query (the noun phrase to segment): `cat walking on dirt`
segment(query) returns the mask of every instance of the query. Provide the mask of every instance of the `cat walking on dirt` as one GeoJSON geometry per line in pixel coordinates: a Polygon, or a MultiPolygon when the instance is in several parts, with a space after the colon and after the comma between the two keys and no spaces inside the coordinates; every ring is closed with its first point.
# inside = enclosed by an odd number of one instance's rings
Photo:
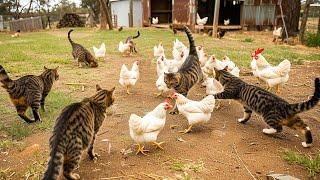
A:
{"type": "Polygon", "coordinates": [[[98,67],[98,63],[92,54],[85,48],[81,45],[72,41],[70,35],[73,30],[71,29],[68,33],[68,39],[72,47],[72,55],[74,59],[74,60],[78,61],[78,66],[81,67],[82,67],[82,63],[84,63],[89,66],[92,67],[98,67]]]}
{"type": "MultiPolygon", "coordinates": [[[[187,26],[186,27],[185,25],[184,30],[188,37],[190,49],[189,54],[185,61],[180,68],[177,73],[164,73],[164,81],[169,89],[174,89],[177,93],[181,94],[186,97],[187,97],[189,91],[196,83],[200,82],[203,78],[203,76],[200,64],[199,57],[198,57],[196,49],[194,40],[191,32],[187,26]]],[[[171,114],[178,114],[178,110],[176,106],[174,110],[169,113],[171,114]]]]}
{"type": "Polygon", "coordinates": [[[138,31],[137,30],[137,35],[135,36],[131,36],[127,37],[126,42],[125,40],[125,44],[129,44],[130,46],[129,45],[130,49],[130,53],[137,53],[136,46],[136,45],[133,40],[134,39],[138,38],[140,36],[140,32],[138,31]]]}
{"type": "Polygon", "coordinates": [[[305,136],[305,140],[306,141],[302,142],[303,147],[310,147],[313,141],[311,131],[305,122],[299,117],[298,113],[306,111],[316,106],[319,101],[320,97],[320,82],[319,78],[315,78],[315,90],[313,96],[308,100],[304,102],[291,104],[279,97],[259,87],[252,85],[250,85],[243,81],[239,78],[235,77],[225,70],[219,70],[215,69],[216,74],[216,78],[224,87],[224,91],[215,95],[215,99],[231,99],[238,100],[243,106],[244,110],[244,114],[243,118],[239,119],[238,118],[238,122],[243,123],[247,122],[250,118],[253,111],[257,113],[262,116],[265,121],[270,127],[263,129],[263,133],[268,134],[272,134],[276,133],[281,132],[284,126],[286,126],[299,131],[305,136]]]}
{"type": "Polygon", "coordinates": [[[44,111],[45,100],[51,89],[54,83],[59,77],[58,71],[58,67],[54,69],[49,69],[44,66],[44,71],[40,76],[30,75],[24,76],[16,80],[12,80],[8,75],[3,67],[0,64],[0,82],[2,83],[2,87],[6,89],[9,94],[11,100],[15,107],[18,114],[24,121],[28,123],[32,123],[37,121],[41,121],[39,111],[40,105],[44,111]],[[32,120],[25,114],[28,107],[31,107],[33,112],[34,120],[32,120]]]}
{"type": "Polygon", "coordinates": [[[93,146],[97,133],[105,118],[106,109],[112,105],[114,101],[114,87],[110,90],[101,89],[100,85],[96,85],[96,94],[89,98],[85,98],[80,102],[72,104],[64,108],[58,117],[53,132],[53,134],[50,139],[50,158],[47,169],[44,175],[44,180],[55,180],[58,178],[61,167],[63,167],[63,174],[66,179],[80,179],[79,175],[73,172],[78,167],[82,152],[86,150],[91,160],[96,160],[99,156],[93,151],[93,146]]]}

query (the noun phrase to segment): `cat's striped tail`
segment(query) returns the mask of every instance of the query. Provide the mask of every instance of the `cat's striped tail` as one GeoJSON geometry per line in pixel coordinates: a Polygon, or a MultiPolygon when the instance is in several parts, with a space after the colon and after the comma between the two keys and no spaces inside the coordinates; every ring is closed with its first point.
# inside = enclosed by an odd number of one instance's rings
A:
{"type": "Polygon", "coordinates": [[[71,44],[75,43],[71,40],[71,39],[70,35],[73,30],[72,28],[70,31],[69,29],[68,35],[68,39],[71,44]]]}
{"type": "Polygon", "coordinates": [[[58,149],[53,149],[51,153],[51,155],[50,160],[49,160],[47,169],[44,175],[43,180],[54,180],[58,179],[59,173],[63,163],[63,153],[62,153],[56,150],[58,149]]]}
{"type": "Polygon", "coordinates": [[[311,98],[310,100],[303,102],[289,105],[291,106],[292,114],[296,114],[301,112],[306,111],[316,106],[320,99],[320,79],[318,78],[316,78],[315,81],[315,89],[314,94],[311,98]]]}
{"type": "Polygon", "coordinates": [[[0,67],[0,81],[3,85],[1,86],[7,89],[11,86],[13,82],[10,78],[5,70],[1,64],[0,67]]]}
{"type": "Polygon", "coordinates": [[[189,47],[190,45],[189,50],[190,48],[189,52],[189,55],[193,55],[197,56],[197,53],[195,45],[194,39],[191,32],[187,26],[184,26],[184,30],[187,35],[189,42],[189,47]]]}

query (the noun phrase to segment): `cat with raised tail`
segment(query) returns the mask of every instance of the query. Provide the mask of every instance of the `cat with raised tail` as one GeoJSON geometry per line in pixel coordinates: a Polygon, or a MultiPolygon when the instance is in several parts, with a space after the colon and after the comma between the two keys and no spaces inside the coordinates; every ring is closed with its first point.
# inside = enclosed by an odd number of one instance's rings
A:
{"type": "MultiPolygon", "coordinates": [[[[187,26],[184,26],[184,30],[187,35],[189,42],[189,53],[186,59],[182,65],[179,69],[178,72],[170,73],[164,73],[164,81],[169,89],[174,89],[177,93],[181,94],[186,97],[187,96],[189,91],[192,87],[203,79],[203,76],[201,68],[199,59],[194,41],[193,37],[191,32],[187,26]]],[[[178,110],[176,106],[174,110],[169,113],[171,114],[178,114],[178,110]]]]}

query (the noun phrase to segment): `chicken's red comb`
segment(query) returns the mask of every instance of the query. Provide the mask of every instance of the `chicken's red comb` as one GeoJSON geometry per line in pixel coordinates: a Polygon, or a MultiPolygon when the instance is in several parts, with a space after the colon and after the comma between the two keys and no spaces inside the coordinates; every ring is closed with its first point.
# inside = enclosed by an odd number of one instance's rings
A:
{"type": "Polygon", "coordinates": [[[254,51],[255,56],[256,56],[264,51],[264,48],[257,48],[255,52],[254,51]]]}

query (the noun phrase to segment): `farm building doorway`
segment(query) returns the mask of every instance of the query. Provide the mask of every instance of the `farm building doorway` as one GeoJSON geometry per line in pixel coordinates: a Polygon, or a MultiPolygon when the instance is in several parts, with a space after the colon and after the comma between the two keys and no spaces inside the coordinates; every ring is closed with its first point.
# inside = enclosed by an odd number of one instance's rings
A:
{"type": "Polygon", "coordinates": [[[241,21],[240,17],[241,13],[241,8],[243,1],[235,0],[222,0],[220,1],[219,18],[219,25],[224,25],[224,20],[230,19],[230,24],[228,25],[240,25],[241,21]]]}
{"type": "Polygon", "coordinates": [[[151,9],[151,17],[158,17],[159,19],[159,24],[167,24],[172,23],[172,0],[152,0],[150,1],[151,9]]]}
{"type": "MultiPolygon", "coordinates": [[[[243,1],[237,0],[220,0],[219,19],[218,25],[224,25],[224,20],[230,19],[230,24],[228,25],[240,25],[241,19],[240,21],[241,8],[243,1]]],[[[201,18],[208,17],[208,19],[206,25],[212,26],[213,22],[214,14],[215,0],[197,0],[197,12],[201,18]]]]}

